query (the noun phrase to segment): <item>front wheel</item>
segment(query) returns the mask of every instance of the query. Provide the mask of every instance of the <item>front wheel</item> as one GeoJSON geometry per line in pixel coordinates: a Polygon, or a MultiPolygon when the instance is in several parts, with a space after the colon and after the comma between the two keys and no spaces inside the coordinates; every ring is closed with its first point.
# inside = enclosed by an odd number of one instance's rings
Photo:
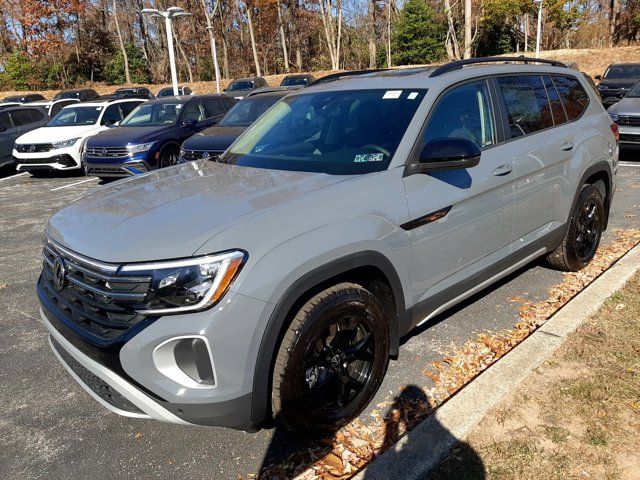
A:
{"type": "Polygon", "coordinates": [[[340,428],[359,415],[373,398],[385,375],[389,359],[389,329],[382,305],[370,292],[359,285],[350,283],[341,283],[319,293],[306,302],[297,313],[287,331],[278,352],[273,373],[272,401],[275,418],[291,429],[304,435],[327,434],[340,428]]]}
{"type": "Polygon", "coordinates": [[[579,195],[571,216],[568,227],[561,245],[547,256],[547,262],[554,268],[565,271],[577,271],[587,266],[593,258],[599,245],[605,224],[605,211],[603,197],[601,192],[597,185],[585,185],[579,195]]]}
{"type": "Polygon", "coordinates": [[[175,165],[178,163],[179,156],[179,152],[178,148],[170,145],[162,149],[158,159],[158,168],[163,168],[175,165]]]}

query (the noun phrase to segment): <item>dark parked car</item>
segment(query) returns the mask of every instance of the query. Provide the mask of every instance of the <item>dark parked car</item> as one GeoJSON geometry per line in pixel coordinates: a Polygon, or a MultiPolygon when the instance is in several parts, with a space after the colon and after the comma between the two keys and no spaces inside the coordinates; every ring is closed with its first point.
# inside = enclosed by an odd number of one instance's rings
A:
{"type": "Polygon", "coordinates": [[[215,157],[224,152],[235,140],[245,130],[268,109],[291,91],[283,89],[278,91],[273,91],[257,94],[252,94],[235,105],[218,124],[195,135],[184,142],[180,154],[180,161],[183,162],[215,157]]]}
{"type": "Polygon", "coordinates": [[[77,99],[82,102],[88,101],[96,99],[99,95],[96,91],[92,89],[87,88],[85,89],[66,90],[58,93],[54,96],[54,100],[63,99],[77,99]]]}
{"type": "Polygon", "coordinates": [[[49,100],[33,102],[28,105],[31,106],[37,106],[43,108],[50,117],[52,118],[59,113],[61,109],[69,105],[80,102],[78,99],[59,99],[55,100],[49,100]]]}
{"type": "Polygon", "coordinates": [[[120,88],[116,90],[112,95],[119,98],[136,98],[151,99],[155,98],[152,92],[148,88],[144,87],[134,87],[130,88],[120,88]]]}
{"type": "Polygon", "coordinates": [[[23,104],[32,102],[37,101],[46,100],[41,94],[26,94],[24,95],[14,95],[5,97],[0,103],[10,103],[23,104]]]}
{"type": "MultiPolygon", "coordinates": [[[[163,88],[157,93],[156,98],[174,96],[173,86],[163,88]]],[[[179,95],[183,96],[192,94],[192,90],[186,86],[179,86],[178,89],[179,95]]]]}
{"type": "Polygon", "coordinates": [[[37,107],[21,106],[4,109],[0,111],[0,167],[14,163],[12,156],[13,147],[16,139],[27,132],[46,125],[50,119],[43,109],[37,107]]]}
{"type": "Polygon", "coordinates": [[[601,81],[597,87],[599,94],[605,107],[608,107],[618,102],[631,88],[640,78],[640,63],[625,63],[623,64],[613,64],[608,67],[603,76],[597,75],[596,79],[601,81]]]}
{"type": "Polygon", "coordinates": [[[250,92],[258,88],[268,86],[267,82],[261,77],[253,77],[249,78],[243,78],[235,80],[223,91],[228,95],[240,100],[244,98],[250,92]]]}
{"type": "Polygon", "coordinates": [[[297,74],[293,75],[289,75],[284,77],[279,86],[287,87],[296,86],[300,86],[305,87],[312,83],[315,79],[314,75],[308,74],[297,74]]]}
{"type": "Polygon", "coordinates": [[[231,107],[233,100],[221,95],[200,95],[162,98],[148,101],[138,107],[116,127],[102,132],[92,137],[87,141],[83,155],[83,161],[87,175],[97,176],[101,178],[130,176],[158,168],[166,167],[177,163],[181,144],[187,138],[204,129],[217,123],[231,107]]]}

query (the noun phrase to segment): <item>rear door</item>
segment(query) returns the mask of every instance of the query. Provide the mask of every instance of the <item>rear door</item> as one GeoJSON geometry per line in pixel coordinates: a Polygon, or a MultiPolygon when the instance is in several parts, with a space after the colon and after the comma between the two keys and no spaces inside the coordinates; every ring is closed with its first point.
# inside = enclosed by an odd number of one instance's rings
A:
{"type": "Polygon", "coordinates": [[[0,167],[12,161],[12,153],[14,142],[19,135],[16,134],[16,130],[12,122],[9,112],[0,111],[0,167]]]}
{"type": "Polygon", "coordinates": [[[477,167],[422,174],[412,174],[404,178],[409,210],[410,221],[402,227],[410,232],[412,240],[413,262],[411,274],[415,291],[414,302],[420,306],[420,313],[414,324],[435,308],[450,301],[509,266],[513,236],[514,201],[513,194],[513,169],[512,158],[502,141],[504,135],[497,106],[492,100],[494,93],[488,79],[472,80],[452,87],[440,97],[430,114],[426,126],[412,155],[412,161],[428,142],[436,138],[463,138],[474,141],[483,151],[477,167]]]}
{"type": "Polygon", "coordinates": [[[496,79],[497,89],[504,104],[508,125],[510,152],[514,159],[515,173],[515,214],[514,231],[518,258],[543,251],[549,236],[566,222],[566,193],[570,184],[569,179],[565,173],[572,158],[576,133],[574,125],[570,124],[554,83],[548,75],[527,75],[501,76],[496,79]]]}

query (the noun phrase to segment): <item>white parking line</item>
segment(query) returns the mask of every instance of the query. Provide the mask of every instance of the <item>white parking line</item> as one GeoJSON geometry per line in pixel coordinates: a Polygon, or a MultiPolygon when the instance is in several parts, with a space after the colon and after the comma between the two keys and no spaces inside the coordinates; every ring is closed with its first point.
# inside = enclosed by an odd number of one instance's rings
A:
{"type": "Polygon", "coordinates": [[[3,178],[0,179],[0,182],[3,181],[11,179],[25,175],[29,173],[30,172],[24,172],[14,175],[3,178]]]}
{"type": "Polygon", "coordinates": [[[618,163],[620,164],[618,165],[628,167],[633,167],[640,168],[640,162],[636,163],[637,162],[630,162],[622,161],[618,163]]]}
{"type": "Polygon", "coordinates": [[[51,192],[63,189],[68,188],[88,182],[97,180],[97,176],[92,178],[86,179],[81,181],[55,188],[50,190],[51,192]]]}

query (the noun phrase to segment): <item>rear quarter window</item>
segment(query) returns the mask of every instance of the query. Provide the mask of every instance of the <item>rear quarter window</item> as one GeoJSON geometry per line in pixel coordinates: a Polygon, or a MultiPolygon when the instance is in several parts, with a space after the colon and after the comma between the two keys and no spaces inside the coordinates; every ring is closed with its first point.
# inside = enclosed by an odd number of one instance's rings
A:
{"type": "Polygon", "coordinates": [[[541,76],[537,75],[520,75],[516,76],[497,77],[497,81],[503,95],[507,109],[509,126],[512,138],[516,138],[554,126],[550,103],[541,76]]]}
{"type": "Polygon", "coordinates": [[[569,120],[574,120],[580,117],[588,107],[589,102],[589,98],[581,84],[576,78],[567,76],[553,76],[553,81],[563,104],[569,120]]]}

